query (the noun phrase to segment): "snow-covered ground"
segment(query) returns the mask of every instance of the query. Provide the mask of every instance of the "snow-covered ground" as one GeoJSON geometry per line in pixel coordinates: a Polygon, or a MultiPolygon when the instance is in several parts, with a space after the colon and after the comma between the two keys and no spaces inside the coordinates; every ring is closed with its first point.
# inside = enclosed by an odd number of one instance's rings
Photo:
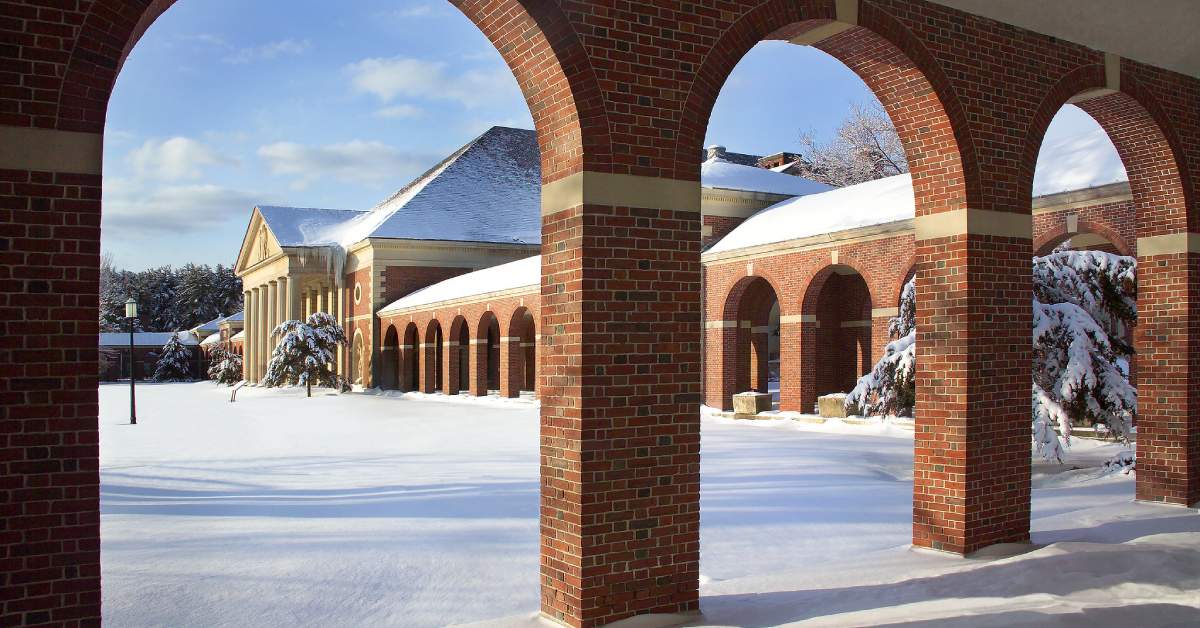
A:
{"type": "MultiPolygon", "coordinates": [[[[537,604],[537,411],[532,404],[356,394],[304,398],[301,391],[242,390],[231,405],[228,390],[202,383],[139,386],[139,426],[127,426],[127,388],[117,385],[101,386],[102,527],[105,622],[110,626],[431,626],[451,623],[528,624],[537,604]]],[[[871,625],[902,622],[962,625],[1194,625],[1200,618],[1200,516],[1191,510],[1134,504],[1131,476],[1099,477],[1096,467],[1115,450],[1112,446],[1077,439],[1068,465],[1036,464],[1033,546],[999,548],[988,558],[965,559],[910,551],[912,431],[884,423],[811,425],[785,419],[744,422],[705,416],[703,424],[702,501],[702,622],[717,625],[871,625]]]]}

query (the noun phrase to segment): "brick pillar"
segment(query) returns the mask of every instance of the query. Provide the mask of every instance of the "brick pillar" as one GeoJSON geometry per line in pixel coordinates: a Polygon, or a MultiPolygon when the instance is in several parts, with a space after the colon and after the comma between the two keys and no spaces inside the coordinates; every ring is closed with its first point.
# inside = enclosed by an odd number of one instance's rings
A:
{"type": "Polygon", "coordinates": [[[433,393],[437,391],[436,381],[437,367],[437,343],[431,339],[427,339],[427,342],[422,342],[420,346],[421,354],[420,383],[420,390],[424,393],[433,393]]]}
{"type": "Polygon", "coordinates": [[[698,611],[699,543],[699,354],[702,314],[700,307],[700,223],[698,183],[597,173],[593,179],[578,174],[543,188],[543,269],[540,328],[544,334],[541,421],[541,561],[542,613],[571,626],[599,626],[638,614],[698,611]]]}
{"type": "Polygon", "coordinates": [[[1200,503],[1200,394],[1196,390],[1196,374],[1200,368],[1200,291],[1200,233],[1184,233],[1140,238],[1138,244],[1138,304],[1137,349],[1139,353],[1138,392],[1136,499],[1143,501],[1188,506],[1200,503]]]}
{"type": "Polygon", "coordinates": [[[443,363],[442,375],[443,383],[443,392],[448,395],[456,394],[460,391],[459,373],[460,355],[459,344],[454,333],[452,332],[450,338],[445,339],[443,343],[444,350],[442,363],[443,363]]]}
{"type": "Polygon", "coordinates": [[[812,412],[811,404],[806,408],[802,404],[801,343],[801,339],[804,329],[800,316],[791,316],[781,315],[780,320],[780,410],[787,411],[812,412]]]}
{"type": "Polygon", "coordinates": [[[750,334],[751,374],[753,378],[751,389],[764,393],[769,391],[769,328],[762,326],[751,327],[750,334]]]}
{"type": "Polygon", "coordinates": [[[1029,537],[1031,460],[1028,404],[1031,360],[1031,221],[1029,215],[976,210],[956,210],[916,218],[918,360],[917,365],[913,545],[966,554],[994,543],[1027,541],[1029,537]]]}
{"type": "Polygon", "coordinates": [[[483,338],[473,338],[471,342],[472,362],[470,389],[472,395],[480,397],[488,395],[488,357],[489,349],[486,334],[486,327],[481,332],[483,338]]]}
{"type": "Polygon", "coordinates": [[[799,411],[806,413],[813,413],[817,401],[818,381],[820,370],[820,353],[818,349],[820,330],[820,322],[814,314],[797,315],[799,355],[797,371],[799,375],[798,389],[799,393],[799,411]]]}
{"type": "Polygon", "coordinates": [[[704,392],[705,404],[711,407],[726,410],[732,410],[732,395],[735,394],[737,367],[737,330],[736,321],[708,321],[705,326],[705,381],[704,392]]]}
{"type": "Polygon", "coordinates": [[[502,336],[500,340],[500,396],[504,398],[515,398],[520,396],[521,385],[524,375],[524,352],[521,346],[521,336],[502,336]]]}
{"type": "MultiPolygon", "coordinates": [[[[4,167],[0,175],[0,319],[0,446],[0,625],[9,626],[78,622],[82,625],[100,624],[100,555],[97,343],[98,271],[100,263],[101,135],[0,126],[0,143],[6,144],[4,167]]],[[[9,67],[17,52],[8,53],[9,67]]]]}

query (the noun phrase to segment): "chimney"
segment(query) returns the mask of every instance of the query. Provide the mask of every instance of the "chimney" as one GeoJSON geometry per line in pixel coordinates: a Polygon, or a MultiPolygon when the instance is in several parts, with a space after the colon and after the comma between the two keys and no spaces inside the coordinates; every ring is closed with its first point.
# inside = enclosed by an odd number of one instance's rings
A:
{"type": "Polygon", "coordinates": [[[706,152],[706,158],[712,160],[710,159],[718,158],[722,159],[725,157],[726,149],[724,146],[714,144],[707,147],[706,152]]]}

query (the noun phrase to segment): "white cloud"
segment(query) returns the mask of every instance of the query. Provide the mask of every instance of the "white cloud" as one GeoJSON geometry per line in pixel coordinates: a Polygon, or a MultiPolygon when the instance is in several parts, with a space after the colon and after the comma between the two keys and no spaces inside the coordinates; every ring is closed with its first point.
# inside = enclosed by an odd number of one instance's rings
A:
{"type": "Polygon", "coordinates": [[[475,69],[456,74],[449,72],[446,63],[428,61],[406,57],[370,58],[346,66],[355,90],[374,95],[385,103],[391,102],[398,96],[457,102],[467,107],[475,107],[514,100],[522,102],[519,89],[509,70],[503,66],[486,70],[475,69]]]}
{"type": "Polygon", "coordinates": [[[429,4],[414,4],[406,7],[395,10],[390,14],[396,17],[402,18],[423,17],[433,14],[433,7],[429,4]]]}
{"type": "Polygon", "coordinates": [[[179,136],[164,140],[148,140],[140,147],[133,150],[128,157],[129,162],[138,177],[172,181],[200,178],[205,167],[236,163],[236,160],[221,155],[211,147],[196,140],[186,137],[179,136]]]}
{"type": "Polygon", "coordinates": [[[1033,192],[1035,196],[1085,188],[1110,183],[1127,180],[1127,174],[1118,153],[1104,130],[1086,114],[1072,106],[1066,107],[1055,117],[1047,131],[1039,155],[1034,177],[1033,192]]]}
{"type": "Polygon", "coordinates": [[[255,61],[275,59],[284,56],[298,56],[304,54],[312,48],[311,40],[299,40],[287,39],[271,42],[258,46],[238,49],[223,59],[224,62],[232,64],[247,64],[255,61]]]}
{"type": "Polygon", "coordinates": [[[271,201],[253,194],[209,184],[150,186],[140,181],[126,179],[106,178],[104,182],[103,215],[104,237],[125,240],[164,234],[177,234],[181,236],[199,229],[215,228],[234,220],[244,220],[254,205],[271,201]]]}
{"type": "Polygon", "coordinates": [[[301,189],[314,180],[328,176],[343,182],[362,184],[375,184],[387,182],[403,183],[428,168],[437,158],[430,156],[403,152],[378,141],[355,140],[350,142],[321,146],[309,146],[292,142],[279,142],[259,147],[258,153],[274,175],[295,177],[299,180],[293,184],[293,189],[301,189]]]}
{"type": "Polygon", "coordinates": [[[422,109],[413,105],[403,104],[383,108],[376,111],[375,116],[383,118],[413,118],[420,117],[423,113],[422,109]]]}

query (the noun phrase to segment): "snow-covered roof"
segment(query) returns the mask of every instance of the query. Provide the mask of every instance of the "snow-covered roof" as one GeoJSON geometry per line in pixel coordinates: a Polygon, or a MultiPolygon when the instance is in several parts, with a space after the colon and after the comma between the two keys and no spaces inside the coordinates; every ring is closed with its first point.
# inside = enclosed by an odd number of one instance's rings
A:
{"type": "Polygon", "coordinates": [[[539,244],[541,236],[540,196],[541,182],[539,149],[534,131],[504,127],[494,127],[455,152],[433,168],[370,210],[362,212],[274,207],[258,207],[281,246],[301,247],[338,245],[344,248],[368,238],[385,238],[498,243],[539,244]]]}
{"type": "Polygon", "coordinates": [[[237,341],[243,341],[245,338],[245,330],[243,330],[232,336],[231,335],[230,342],[237,341]]]}
{"type": "MultiPolygon", "coordinates": [[[[198,344],[198,340],[190,334],[173,332],[135,332],[134,337],[134,345],[141,347],[153,346],[162,347],[168,342],[172,335],[178,334],[181,344],[193,346],[198,344]]],[[[125,332],[117,332],[113,333],[99,333],[99,346],[127,347],[129,343],[129,334],[125,332]]]]}
{"type": "Polygon", "coordinates": [[[911,177],[908,173],[786,200],[757,212],[708,249],[709,254],[835,232],[860,227],[911,219],[915,216],[915,203],[911,177]]]}
{"type": "Polygon", "coordinates": [[[222,320],[222,322],[244,322],[244,310],[243,310],[229,316],[222,320]]]}
{"type": "Polygon", "coordinates": [[[202,341],[200,343],[201,346],[211,346],[219,344],[221,341],[221,333],[217,332],[212,334],[208,336],[202,341]]]}
{"type": "Polygon", "coordinates": [[[414,292],[388,305],[380,310],[380,314],[483,294],[536,286],[540,285],[541,267],[541,259],[539,255],[479,270],[448,279],[414,292]]]}
{"type": "Polygon", "coordinates": [[[826,184],[768,169],[738,164],[719,158],[711,158],[701,164],[701,181],[703,187],[767,193],[794,196],[813,194],[833,189],[826,184]]]}
{"type": "Polygon", "coordinates": [[[324,235],[337,226],[343,225],[352,219],[365,213],[361,211],[334,209],[285,207],[280,206],[261,206],[256,207],[280,245],[286,247],[316,246],[324,239],[324,235]]]}

